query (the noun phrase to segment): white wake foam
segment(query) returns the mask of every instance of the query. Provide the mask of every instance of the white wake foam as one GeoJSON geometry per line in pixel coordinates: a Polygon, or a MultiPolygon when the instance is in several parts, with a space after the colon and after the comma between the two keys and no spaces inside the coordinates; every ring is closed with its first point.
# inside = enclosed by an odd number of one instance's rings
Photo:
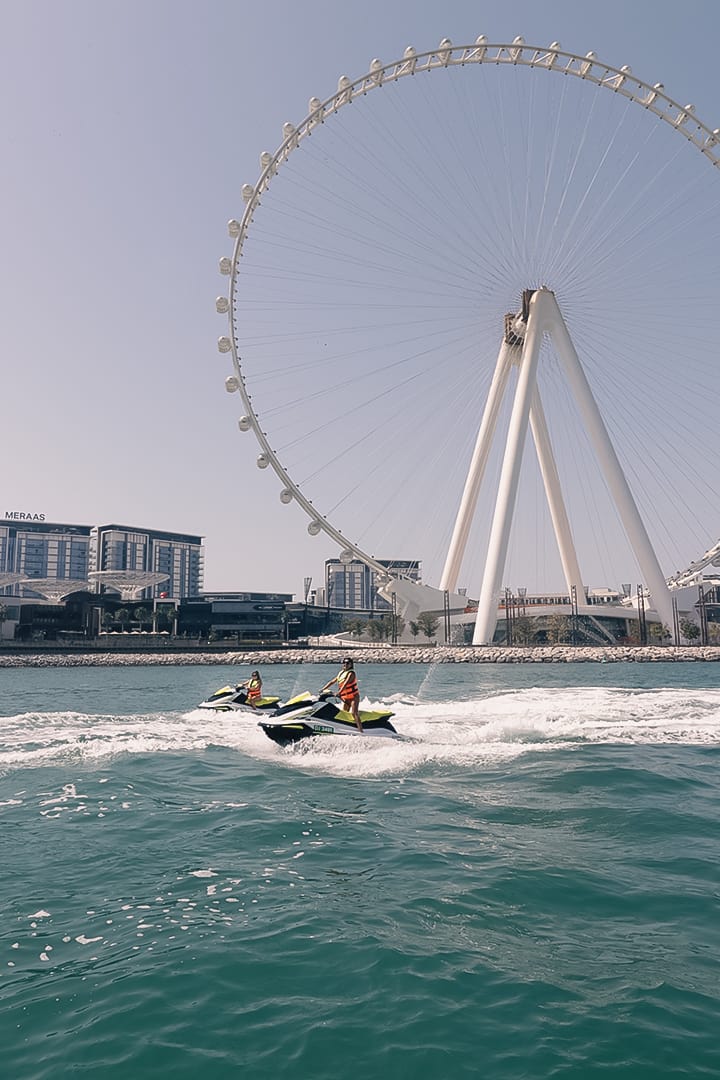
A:
{"type": "Polygon", "coordinates": [[[397,695],[386,701],[363,701],[363,707],[392,707],[400,740],[322,736],[283,750],[268,740],[251,716],[198,710],[126,716],[87,715],[76,713],[29,713],[0,719],[0,770],[62,763],[99,762],[124,754],[201,752],[216,745],[287,767],[363,776],[405,773],[430,763],[465,766],[495,763],[532,752],[555,750],[591,743],[651,744],[670,743],[698,745],[720,742],[720,689],[634,689],[579,687],[522,689],[469,700],[432,701],[397,695]]]}

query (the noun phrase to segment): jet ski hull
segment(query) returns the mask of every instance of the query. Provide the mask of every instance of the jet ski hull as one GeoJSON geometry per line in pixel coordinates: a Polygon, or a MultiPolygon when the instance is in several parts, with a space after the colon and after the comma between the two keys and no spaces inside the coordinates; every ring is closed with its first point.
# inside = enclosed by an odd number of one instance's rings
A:
{"type": "Polygon", "coordinates": [[[253,705],[247,704],[247,694],[245,688],[226,686],[213,693],[208,699],[200,703],[197,707],[218,712],[226,712],[235,711],[257,716],[258,712],[273,713],[278,709],[280,700],[278,697],[262,697],[253,705]]]}
{"type": "Polygon", "coordinates": [[[281,746],[289,745],[304,739],[317,736],[340,736],[400,738],[390,719],[392,712],[374,712],[361,710],[359,715],[363,726],[363,732],[359,731],[352,716],[328,702],[323,702],[311,711],[308,715],[264,720],[258,724],[270,739],[281,746]]]}

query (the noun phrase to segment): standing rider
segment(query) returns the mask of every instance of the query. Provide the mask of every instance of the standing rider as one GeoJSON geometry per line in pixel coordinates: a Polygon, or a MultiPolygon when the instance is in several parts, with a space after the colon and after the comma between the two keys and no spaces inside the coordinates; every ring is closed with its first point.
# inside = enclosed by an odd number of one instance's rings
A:
{"type": "Polygon", "coordinates": [[[241,688],[247,689],[246,703],[255,706],[262,696],[262,681],[258,670],[254,670],[251,674],[250,679],[241,684],[241,688]]]}
{"type": "Polygon", "coordinates": [[[339,695],[344,709],[352,715],[359,731],[363,732],[362,723],[359,717],[359,703],[360,697],[357,679],[353,666],[352,658],[345,658],[342,670],[321,689],[320,694],[326,691],[337,682],[339,695]]]}

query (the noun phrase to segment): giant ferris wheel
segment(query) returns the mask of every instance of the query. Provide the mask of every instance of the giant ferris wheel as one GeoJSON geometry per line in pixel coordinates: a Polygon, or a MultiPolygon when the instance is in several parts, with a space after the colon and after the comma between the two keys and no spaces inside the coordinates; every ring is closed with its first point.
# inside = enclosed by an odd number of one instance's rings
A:
{"type": "MultiPolygon", "coordinates": [[[[230,288],[215,304],[230,322],[217,347],[233,361],[225,389],[240,396],[239,429],[258,440],[257,465],[275,476],[280,501],[305,513],[308,532],[331,538],[344,562],[356,558],[386,575],[388,557],[423,559],[425,579],[447,594],[479,596],[475,643],[492,640],[500,589],[510,579],[544,592],[643,579],[662,622],[672,620],[668,581],[718,534],[720,371],[716,314],[720,306],[720,134],[654,84],[586,55],[514,41],[495,45],[483,37],[460,47],[446,39],[428,53],[409,49],[389,65],[376,59],[358,80],[342,76],[332,96],[311,99],[304,120],[283,125],[281,145],[260,155],[260,179],[242,186],[243,213],[227,224],[235,249],[219,262],[230,288]]],[[[412,606],[411,589],[392,579],[387,585],[412,606]]]]}

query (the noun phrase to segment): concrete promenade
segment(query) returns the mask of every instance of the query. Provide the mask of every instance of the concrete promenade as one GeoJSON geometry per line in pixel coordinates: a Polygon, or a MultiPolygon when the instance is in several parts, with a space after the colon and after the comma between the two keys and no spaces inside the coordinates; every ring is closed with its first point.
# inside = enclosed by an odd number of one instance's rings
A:
{"type": "Polygon", "coordinates": [[[720,662],[720,646],[647,646],[573,647],[564,645],[539,647],[403,646],[384,646],[293,648],[214,651],[193,651],[83,652],[79,650],[59,652],[0,652],[0,668],[100,666],[185,665],[224,665],[327,664],[339,666],[346,655],[352,656],[357,663],[407,663],[424,664],[473,663],[477,664],[520,663],[621,663],[720,662]]]}

